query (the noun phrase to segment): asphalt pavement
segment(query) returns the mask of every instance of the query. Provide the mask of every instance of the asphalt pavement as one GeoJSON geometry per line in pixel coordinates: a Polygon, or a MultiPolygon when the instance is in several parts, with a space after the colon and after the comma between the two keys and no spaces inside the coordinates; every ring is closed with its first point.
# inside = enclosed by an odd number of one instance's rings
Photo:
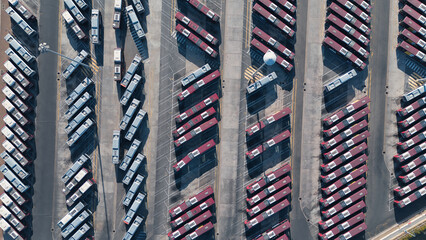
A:
{"type": "MultiPolygon", "coordinates": [[[[34,204],[32,212],[33,220],[33,234],[32,239],[52,239],[51,233],[54,225],[52,214],[54,184],[55,160],[56,106],[56,94],[57,84],[57,72],[56,72],[58,60],[57,56],[48,53],[38,57],[38,68],[39,78],[38,85],[39,93],[37,97],[37,101],[35,125],[35,141],[37,149],[36,159],[34,160],[35,172],[34,194],[33,199],[34,204]]],[[[51,50],[57,50],[58,36],[57,32],[58,26],[59,1],[45,0],[40,0],[40,5],[43,6],[40,10],[39,27],[39,41],[48,43],[51,50]]]]}
{"type": "Polygon", "coordinates": [[[367,178],[367,186],[368,194],[366,198],[366,204],[367,208],[366,221],[368,228],[365,236],[369,238],[382,231],[393,222],[393,213],[388,210],[388,189],[390,177],[384,161],[384,135],[385,125],[382,123],[385,118],[386,92],[387,76],[387,69],[389,25],[389,1],[376,1],[373,6],[372,17],[371,54],[369,67],[371,87],[368,92],[371,99],[370,108],[369,127],[371,136],[368,141],[369,156],[367,178]]]}

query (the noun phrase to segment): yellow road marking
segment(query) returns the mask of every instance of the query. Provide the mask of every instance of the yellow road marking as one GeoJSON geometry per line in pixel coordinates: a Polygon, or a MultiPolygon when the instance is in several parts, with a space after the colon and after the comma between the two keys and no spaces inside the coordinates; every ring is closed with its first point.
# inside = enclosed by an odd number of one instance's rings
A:
{"type": "Polygon", "coordinates": [[[414,72],[411,74],[414,75],[415,78],[420,79],[422,78],[418,73],[414,72]]]}
{"type": "Polygon", "coordinates": [[[246,35],[245,48],[249,48],[248,47],[250,43],[250,35],[251,17],[251,9],[252,1],[250,0],[248,1],[247,1],[246,18],[246,35]]]}
{"type": "Polygon", "coordinates": [[[253,80],[256,81],[262,78],[264,75],[260,72],[257,73],[256,76],[253,77],[253,75],[256,71],[257,69],[252,66],[249,66],[244,72],[244,78],[248,81],[253,82],[253,80]]]}
{"type": "Polygon", "coordinates": [[[171,23],[170,28],[170,33],[172,34],[175,28],[174,26],[175,24],[175,7],[176,9],[175,4],[175,0],[172,0],[171,5],[171,18],[170,16],[171,20],[170,18],[171,23]]]}

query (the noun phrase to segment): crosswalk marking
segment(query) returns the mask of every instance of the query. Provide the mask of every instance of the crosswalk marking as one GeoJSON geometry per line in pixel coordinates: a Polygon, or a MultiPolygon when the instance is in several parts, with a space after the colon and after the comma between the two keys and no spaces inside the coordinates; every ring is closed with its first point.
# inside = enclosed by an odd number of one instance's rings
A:
{"type": "Polygon", "coordinates": [[[256,81],[262,78],[263,76],[264,75],[260,72],[257,72],[256,76],[252,77],[254,73],[255,73],[257,69],[252,66],[249,66],[244,72],[244,78],[248,81],[252,81],[252,80],[256,81]]]}

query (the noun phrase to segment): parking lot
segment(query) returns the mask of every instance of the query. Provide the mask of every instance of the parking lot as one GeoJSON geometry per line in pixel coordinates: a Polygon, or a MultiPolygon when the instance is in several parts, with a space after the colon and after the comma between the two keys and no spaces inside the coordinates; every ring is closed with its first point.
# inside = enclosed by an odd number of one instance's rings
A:
{"type": "MultiPolygon", "coordinates": [[[[418,60],[405,54],[400,42],[409,38],[401,32],[408,23],[400,23],[407,15],[407,11],[397,14],[406,2],[371,1],[371,10],[365,6],[350,9],[345,0],[327,1],[289,0],[290,7],[277,0],[219,0],[199,1],[205,6],[196,8],[197,1],[188,2],[183,0],[141,1],[145,10],[140,10],[132,0],[122,1],[122,11],[114,10],[115,0],[65,0],[53,5],[47,0],[25,2],[38,18],[31,24],[38,32],[38,41],[28,41],[15,23],[8,27],[9,16],[2,11],[2,34],[11,33],[38,57],[37,64],[30,65],[37,73],[35,88],[25,88],[35,97],[26,101],[35,111],[19,108],[34,125],[23,129],[35,138],[26,142],[31,151],[12,143],[35,163],[24,167],[33,176],[18,175],[29,187],[28,201],[22,208],[32,216],[15,215],[29,228],[18,233],[34,239],[68,238],[65,228],[78,235],[77,227],[83,226],[82,235],[99,239],[122,239],[126,233],[134,239],[167,239],[176,234],[205,234],[202,239],[255,239],[262,234],[284,227],[280,235],[295,239],[316,239],[331,230],[323,227],[320,221],[326,222],[324,211],[340,204],[323,202],[338,191],[329,187],[339,182],[344,175],[328,183],[320,179],[331,173],[322,166],[343,158],[350,149],[340,147],[337,154],[332,152],[334,147],[324,150],[321,145],[362,121],[368,124],[369,137],[358,141],[368,159],[350,173],[369,193],[353,206],[367,206],[353,220],[362,233],[355,239],[368,239],[424,210],[424,197],[402,209],[395,202],[404,199],[393,190],[409,184],[408,171],[397,162],[395,155],[405,153],[397,143],[406,141],[397,111],[406,106],[401,96],[425,84],[418,79],[426,78],[426,69],[418,60]],[[369,97],[368,113],[343,126],[337,135],[322,133],[333,126],[321,123],[351,102],[369,97]],[[209,188],[213,205],[198,212],[193,197],[209,188]],[[354,68],[357,75],[329,92],[323,89],[354,68]],[[176,217],[190,215],[193,210],[196,224],[182,232],[176,217]],[[99,44],[94,44],[92,33],[94,19],[92,9],[99,9],[99,44]],[[40,53],[36,47],[46,41],[50,49],[82,63],[78,64],[50,53],[40,53]],[[343,28],[339,22],[346,10],[356,16],[351,22],[352,31],[343,28]],[[82,204],[84,209],[73,217],[73,223],[59,224],[67,213],[82,204]],[[275,52],[275,64],[262,66],[264,53],[269,49],[275,52]],[[262,214],[248,201],[257,195],[267,199],[258,204],[262,214]],[[113,16],[119,12],[122,24],[113,29],[113,16]],[[271,180],[269,175],[291,166],[290,170],[271,180]],[[114,81],[118,65],[121,70],[119,80],[126,77],[129,82],[114,81]],[[266,85],[259,84],[273,73],[278,77],[266,85]],[[352,44],[343,41],[336,30],[352,38],[352,44]],[[265,181],[260,189],[249,192],[250,185],[265,181]],[[173,217],[172,212],[177,206],[189,208],[173,217]],[[121,64],[117,62],[115,52],[118,47],[122,52],[121,64]],[[289,111],[285,116],[272,120],[280,111],[289,111]],[[187,84],[189,75],[204,70],[187,84]],[[272,187],[289,180],[275,193],[272,187]],[[366,35],[369,43],[361,41],[357,34],[366,35]],[[258,133],[248,133],[255,126],[261,127],[258,133]],[[79,20],[78,11],[89,21],[79,20]],[[82,164],[78,163],[85,155],[89,159],[82,164]],[[121,125],[128,113],[127,126],[121,125]],[[113,133],[120,135],[114,143],[113,133]],[[255,83],[252,87],[253,93],[246,87],[255,83]],[[362,16],[359,9],[368,13],[362,16]]],[[[12,150],[5,149],[11,157],[2,157],[12,169],[10,159],[18,159],[12,150]]],[[[3,129],[1,139],[19,139],[3,129]]],[[[360,190],[345,182],[338,189],[360,190]]],[[[20,79],[4,67],[2,73],[9,71],[12,79],[20,79]]],[[[17,116],[8,110],[13,122],[17,116]]],[[[12,134],[19,134],[10,125],[12,134]]],[[[349,0],[359,5],[360,0],[349,0]]]]}

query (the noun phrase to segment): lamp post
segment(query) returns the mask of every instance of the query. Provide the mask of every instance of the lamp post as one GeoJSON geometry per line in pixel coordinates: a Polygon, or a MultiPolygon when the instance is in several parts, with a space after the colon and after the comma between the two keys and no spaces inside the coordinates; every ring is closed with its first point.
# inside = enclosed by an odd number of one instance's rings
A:
{"type": "Polygon", "coordinates": [[[55,51],[51,50],[49,45],[46,44],[48,43],[40,43],[39,46],[38,50],[42,53],[50,52],[60,56],[74,62],[76,62],[80,65],[84,66],[88,68],[92,68],[89,65],[75,61],[75,60],[66,56],[55,51]]]}
{"type": "Polygon", "coordinates": [[[257,75],[258,71],[266,65],[270,66],[274,64],[276,62],[276,58],[277,58],[276,54],[270,50],[269,50],[264,54],[263,58],[263,62],[264,61],[262,65],[253,73],[252,78],[253,78],[257,75]]]}

